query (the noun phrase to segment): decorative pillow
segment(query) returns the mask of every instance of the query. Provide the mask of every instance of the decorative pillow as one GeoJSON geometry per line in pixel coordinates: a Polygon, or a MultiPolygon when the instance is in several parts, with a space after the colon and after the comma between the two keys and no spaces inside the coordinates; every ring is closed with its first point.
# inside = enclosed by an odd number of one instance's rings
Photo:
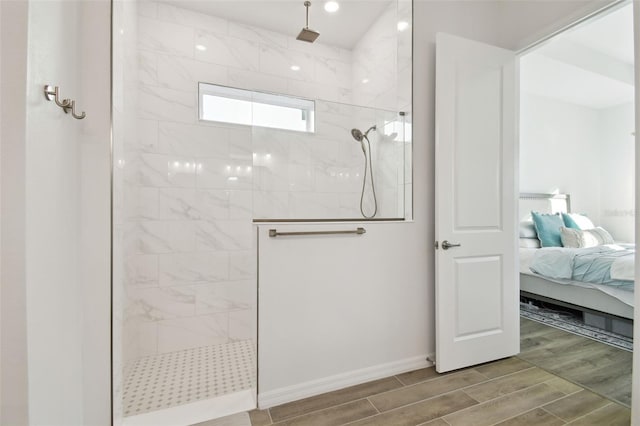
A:
{"type": "Polygon", "coordinates": [[[537,239],[537,234],[532,220],[528,221],[521,221],[519,225],[519,234],[520,238],[524,238],[537,239]]]}
{"type": "Polygon", "coordinates": [[[572,214],[562,213],[562,217],[564,222],[565,227],[572,229],[579,229],[583,230],[590,229],[594,229],[595,227],[591,220],[587,216],[580,214],[572,214]]]}
{"type": "Polygon", "coordinates": [[[614,243],[612,236],[604,229],[600,227],[584,230],[574,229],[563,227],[561,229],[561,239],[564,247],[575,248],[585,248],[614,243]]]}
{"type": "Polygon", "coordinates": [[[539,248],[541,247],[540,242],[537,238],[520,238],[519,241],[519,247],[522,248],[539,248]]]}
{"type": "Polygon", "coordinates": [[[560,214],[543,214],[532,211],[532,216],[537,235],[542,247],[562,247],[562,244],[560,232],[560,228],[565,226],[560,214]]]}

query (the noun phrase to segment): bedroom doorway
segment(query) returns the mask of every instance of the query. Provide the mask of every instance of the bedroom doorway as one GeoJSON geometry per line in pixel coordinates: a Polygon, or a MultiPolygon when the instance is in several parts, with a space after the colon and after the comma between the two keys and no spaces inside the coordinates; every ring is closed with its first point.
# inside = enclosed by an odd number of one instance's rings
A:
{"type": "Polygon", "coordinates": [[[634,305],[633,280],[635,271],[632,250],[635,243],[635,90],[633,13],[631,1],[614,5],[520,54],[520,162],[519,243],[521,302],[521,358],[558,374],[608,399],[630,406],[634,305]],[[543,247],[558,246],[562,259],[551,259],[540,249],[541,241],[543,247]],[[577,265],[581,270],[548,268],[549,262],[562,266],[577,265]],[[544,214],[533,222],[531,210],[544,214]],[[543,216],[558,212],[571,214],[567,216],[543,216]],[[531,204],[529,196],[538,196],[538,204],[531,204]]]}

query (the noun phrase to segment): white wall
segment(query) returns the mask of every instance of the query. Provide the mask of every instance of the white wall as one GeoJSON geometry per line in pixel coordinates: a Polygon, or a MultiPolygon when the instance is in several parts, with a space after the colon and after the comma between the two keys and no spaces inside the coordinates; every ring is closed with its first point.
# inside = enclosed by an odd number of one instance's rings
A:
{"type": "Polygon", "coordinates": [[[26,326],[25,253],[24,235],[25,231],[25,164],[26,100],[28,2],[0,2],[1,18],[0,31],[0,59],[1,71],[0,118],[1,202],[2,206],[1,221],[1,282],[0,291],[1,313],[0,371],[1,379],[0,398],[1,403],[0,424],[24,425],[28,423],[27,349],[26,326]]]}
{"type": "Polygon", "coordinates": [[[589,215],[595,224],[608,230],[617,241],[634,242],[634,147],[632,132],[634,128],[634,105],[630,104],[604,109],[591,108],[531,94],[523,93],[521,97],[520,148],[520,192],[539,192],[548,193],[557,191],[571,194],[572,211],[589,215]]]}
{"type": "Polygon", "coordinates": [[[521,93],[520,126],[520,192],[567,193],[571,194],[572,211],[586,214],[598,225],[600,221],[601,147],[601,131],[599,110],[529,94],[521,93]]]}
{"type": "Polygon", "coordinates": [[[617,241],[633,242],[635,231],[635,139],[632,133],[635,129],[634,104],[628,104],[601,110],[599,114],[600,131],[599,135],[600,143],[599,152],[601,165],[600,186],[600,225],[609,231],[617,241]]]}
{"type": "Polygon", "coordinates": [[[16,303],[3,311],[3,360],[2,423],[63,425],[108,424],[110,419],[109,266],[109,1],[82,4],[78,2],[23,2],[24,9],[17,11],[18,2],[3,6],[3,35],[2,60],[13,67],[3,75],[3,137],[8,128],[12,141],[2,146],[2,183],[3,207],[11,202],[12,209],[3,209],[2,230],[12,229],[2,234],[2,301],[16,303]],[[60,85],[63,95],[77,100],[79,109],[88,111],[85,121],[76,121],[44,98],[42,90],[46,83],[60,85]],[[86,22],[99,36],[91,36],[81,22],[86,22]],[[12,106],[11,114],[4,115],[5,104],[12,106]],[[6,74],[13,90],[6,93],[6,74]],[[14,344],[8,357],[5,343],[14,344]],[[6,49],[5,40],[10,40],[13,46],[6,49]],[[22,44],[28,32],[29,45],[22,44]],[[12,121],[5,128],[5,117],[12,121]],[[22,57],[14,48],[27,54],[22,57]],[[16,387],[8,392],[5,386],[16,387]],[[19,25],[24,33],[15,31],[19,25]]]}

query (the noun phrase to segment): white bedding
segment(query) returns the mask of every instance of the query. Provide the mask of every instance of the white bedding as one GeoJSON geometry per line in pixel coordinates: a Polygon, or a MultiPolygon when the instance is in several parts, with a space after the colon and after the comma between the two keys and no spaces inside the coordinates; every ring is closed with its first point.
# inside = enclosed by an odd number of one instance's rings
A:
{"type": "MultiPolygon", "coordinates": [[[[567,285],[571,285],[598,290],[615,298],[630,306],[634,306],[634,292],[621,289],[605,285],[582,282],[563,279],[553,279],[536,274],[530,270],[530,266],[536,251],[542,249],[520,248],[520,273],[540,277],[555,283],[567,285]]],[[[625,261],[619,263],[616,267],[616,279],[627,280],[633,280],[634,274],[634,267],[633,262],[625,261]],[[622,277],[632,277],[630,278],[620,278],[622,277]]],[[[613,267],[611,273],[613,279],[613,267]]]]}

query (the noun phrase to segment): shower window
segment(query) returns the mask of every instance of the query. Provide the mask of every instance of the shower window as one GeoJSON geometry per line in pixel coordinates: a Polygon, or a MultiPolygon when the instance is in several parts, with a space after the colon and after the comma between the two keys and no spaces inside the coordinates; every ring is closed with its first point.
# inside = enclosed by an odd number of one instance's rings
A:
{"type": "Polygon", "coordinates": [[[205,83],[199,83],[199,115],[201,120],[256,126],[314,133],[314,114],[315,106],[314,101],[282,95],[251,91],[205,83]]]}

